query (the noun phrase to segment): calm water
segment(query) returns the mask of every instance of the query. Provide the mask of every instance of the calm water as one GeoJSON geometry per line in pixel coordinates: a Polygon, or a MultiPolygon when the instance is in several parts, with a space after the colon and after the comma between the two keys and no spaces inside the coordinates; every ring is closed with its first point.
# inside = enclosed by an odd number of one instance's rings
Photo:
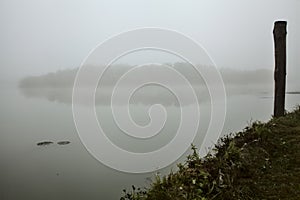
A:
{"type": "MultiPolygon", "coordinates": [[[[108,200],[119,199],[123,188],[129,188],[133,184],[145,187],[149,182],[149,177],[153,177],[156,172],[145,174],[128,174],[116,171],[101,164],[90,155],[80,141],[73,121],[71,104],[50,101],[45,98],[25,97],[17,87],[1,86],[0,117],[1,136],[0,143],[0,199],[6,200],[17,199],[28,199],[32,200],[39,199],[73,199],[108,200]],[[63,140],[70,140],[70,144],[63,146],[55,144],[40,148],[36,143],[45,140],[56,142],[63,140]]],[[[266,121],[270,118],[273,108],[273,100],[271,92],[246,93],[233,95],[227,98],[227,115],[223,134],[238,131],[254,120],[266,121]]],[[[164,132],[159,140],[136,144],[131,140],[119,136],[118,130],[114,125],[109,117],[108,106],[97,106],[98,117],[105,125],[109,131],[109,138],[120,147],[139,152],[148,151],[162,146],[171,138],[178,123],[178,108],[170,105],[167,109],[170,113],[164,132]]],[[[132,108],[135,117],[142,125],[146,119],[144,105],[137,105],[132,108]]],[[[291,94],[286,97],[286,107],[289,111],[300,102],[300,94],[291,94]]],[[[202,123],[206,125],[209,107],[209,103],[203,103],[201,107],[202,123]]],[[[159,171],[163,174],[168,172],[174,165],[159,171]]],[[[195,142],[197,146],[201,141],[201,132],[195,142]]]]}

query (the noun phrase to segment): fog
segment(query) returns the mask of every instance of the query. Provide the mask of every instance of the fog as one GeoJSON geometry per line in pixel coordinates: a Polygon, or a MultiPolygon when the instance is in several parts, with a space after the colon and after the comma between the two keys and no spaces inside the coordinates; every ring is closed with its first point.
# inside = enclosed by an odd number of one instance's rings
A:
{"type": "MultiPolygon", "coordinates": [[[[54,101],[66,103],[71,103],[72,99],[72,90],[74,82],[78,69],[61,70],[43,75],[39,76],[31,76],[23,78],[19,83],[20,91],[27,97],[44,98],[50,101],[54,101]]],[[[273,83],[273,73],[271,70],[261,69],[252,70],[220,69],[221,75],[223,79],[227,93],[227,95],[237,95],[253,93],[257,94],[270,93],[273,83]]],[[[134,67],[129,65],[119,65],[110,66],[99,82],[96,94],[96,103],[105,105],[110,104],[112,91],[120,77],[134,67]]],[[[172,93],[160,86],[156,85],[149,85],[143,87],[132,96],[132,100],[130,103],[139,104],[137,103],[146,104],[162,103],[164,105],[178,105],[175,97],[172,93]]],[[[196,91],[199,101],[205,101],[209,99],[209,95],[206,84],[200,74],[196,72],[192,65],[184,63],[167,64],[178,71],[187,78],[196,91]]],[[[135,80],[131,80],[127,85],[122,85],[124,93],[128,91],[127,89],[135,80]]],[[[176,82],[171,82],[171,84],[184,90],[185,86],[177,84],[176,82]]],[[[209,66],[199,66],[204,70],[211,70],[209,66]]],[[[91,66],[92,70],[96,71],[96,66],[91,66]]],[[[143,79],[143,77],[133,77],[136,79],[143,79]]],[[[155,71],[155,65],[153,69],[155,71]]]]}
{"type": "MultiPolygon", "coordinates": [[[[300,80],[298,76],[300,72],[300,0],[251,0],[246,1],[234,0],[219,1],[189,0],[151,0],[146,1],[136,0],[88,0],[84,1],[58,0],[0,0],[0,85],[1,91],[0,114],[0,199],[14,200],[19,199],[71,200],[92,199],[119,199],[123,189],[135,185],[143,187],[149,185],[149,177],[153,178],[158,171],[164,175],[176,168],[176,163],[184,160],[189,152],[183,151],[167,166],[155,159],[148,158],[141,161],[128,162],[127,156],[121,156],[119,160],[134,167],[146,168],[146,161],[150,161],[154,171],[140,174],[122,173],[127,170],[112,167],[96,158],[89,148],[97,145],[88,145],[82,140],[82,136],[88,136],[89,131],[79,131],[72,102],[72,93],[74,81],[80,66],[88,65],[91,73],[99,67],[103,67],[101,58],[95,63],[85,61],[95,61],[89,55],[96,60],[99,54],[92,54],[93,50],[100,44],[118,34],[145,27],[153,27],[177,31],[198,43],[208,55],[202,55],[190,48],[183,50],[197,58],[196,64],[205,72],[210,72],[213,66],[219,70],[225,85],[227,98],[214,99],[215,105],[211,100],[207,85],[186,58],[180,58],[170,53],[157,50],[146,50],[130,52],[114,61],[101,79],[95,93],[95,108],[93,113],[108,139],[115,145],[126,151],[137,153],[153,152],[167,146],[178,134],[184,109],[199,114],[200,125],[195,139],[187,142],[208,150],[220,136],[242,130],[252,120],[268,121],[273,113],[274,56],[273,27],[275,20],[286,20],[288,24],[287,47],[287,90],[285,110],[291,111],[300,101],[300,80]],[[114,114],[110,106],[113,89],[121,76],[134,67],[148,64],[152,76],[145,75],[132,77],[131,82],[157,76],[161,81],[165,74],[157,73],[155,66],[161,64],[173,68],[185,77],[193,87],[198,101],[190,101],[186,86],[170,78],[169,84],[182,94],[185,104],[179,106],[179,102],[171,91],[155,84],[149,84],[136,90],[129,102],[116,101],[117,111],[130,111],[130,118],[138,125],[147,127],[151,123],[150,107],[154,104],[163,104],[167,115],[165,123],[160,132],[147,139],[132,136],[116,123],[114,114]],[[50,140],[56,143],[46,146],[36,146],[50,140]],[[69,145],[57,145],[62,141],[70,141],[69,145]],[[225,119],[217,112],[226,111],[225,119]],[[206,134],[211,124],[212,134],[206,134]],[[195,108],[195,104],[199,105],[199,113],[195,108]]],[[[101,145],[97,146],[103,148],[99,152],[105,154],[106,158],[116,158],[122,154],[114,154],[101,145]]],[[[120,94],[127,93],[134,84],[130,82],[120,85],[120,94]]],[[[189,117],[185,127],[195,127],[191,121],[199,118],[195,115],[184,115],[189,117]]],[[[176,145],[163,159],[172,158],[181,145],[176,145]]],[[[89,107],[79,101],[80,112],[90,111],[89,107]]],[[[156,112],[162,114],[153,118],[159,123],[164,121],[162,112],[156,112]]],[[[172,45],[182,48],[180,41],[175,40],[172,45]]],[[[116,43],[110,53],[123,46],[116,43]]],[[[91,122],[89,116],[80,118],[91,122]]],[[[85,94],[88,85],[80,91],[85,94]]],[[[192,132],[185,129],[182,133],[187,134],[192,132]]],[[[125,125],[130,124],[124,116],[125,125]]],[[[210,79],[211,87],[216,83],[210,79]]],[[[80,94],[81,100],[87,96],[80,94]]],[[[133,171],[139,173],[145,171],[133,171]]]]}
{"type": "MultiPolygon", "coordinates": [[[[115,0],[109,1],[69,1],[47,0],[43,1],[33,0],[28,1],[12,0],[1,0],[0,5],[0,22],[1,26],[0,39],[1,46],[0,51],[0,82],[14,82],[25,76],[40,75],[59,70],[77,68],[92,49],[105,40],[118,33],[141,27],[160,27],[178,31],[192,38],[204,47],[220,68],[231,68],[247,70],[256,69],[273,69],[274,64],[272,31],[274,20],[288,20],[288,74],[290,78],[296,78],[296,74],[300,72],[299,68],[300,62],[297,55],[300,50],[300,33],[298,24],[300,23],[300,1],[294,0],[283,1],[279,0],[271,0],[261,1],[257,0],[247,1],[230,0],[222,2],[197,0],[185,1],[172,1],[168,0],[162,1],[155,0],[151,1],[140,1],[136,0],[122,1],[115,0]]],[[[136,64],[136,62],[143,62],[144,57],[129,60],[129,64],[136,64]]],[[[175,62],[162,57],[160,62],[175,62]]]]}

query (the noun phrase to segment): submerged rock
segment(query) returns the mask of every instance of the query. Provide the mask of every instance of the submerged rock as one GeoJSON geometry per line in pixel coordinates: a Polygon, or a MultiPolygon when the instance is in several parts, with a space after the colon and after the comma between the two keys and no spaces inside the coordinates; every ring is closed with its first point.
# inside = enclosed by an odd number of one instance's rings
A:
{"type": "Polygon", "coordinates": [[[59,145],[65,145],[70,144],[70,141],[60,141],[56,143],[59,145]]]}
{"type": "Polygon", "coordinates": [[[47,146],[51,144],[53,144],[53,142],[49,141],[41,141],[43,142],[39,142],[38,141],[37,146],[47,146]]]}
{"type": "Polygon", "coordinates": [[[300,94],[300,91],[293,91],[291,92],[286,92],[286,94],[300,94]]]}

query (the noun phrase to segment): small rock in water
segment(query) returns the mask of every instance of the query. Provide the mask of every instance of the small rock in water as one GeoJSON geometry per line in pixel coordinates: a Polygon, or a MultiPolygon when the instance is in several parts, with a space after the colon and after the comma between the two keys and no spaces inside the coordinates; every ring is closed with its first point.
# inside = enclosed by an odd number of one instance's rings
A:
{"type": "Polygon", "coordinates": [[[70,144],[70,141],[60,141],[56,143],[59,145],[65,145],[70,144]]]}
{"type": "Polygon", "coordinates": [[[286,94],[300,94],[300,91],[293,91],[291,92],[286,92],[286,94]]]}
{"type": "Polygon", "coordinates": [[[37,146],[46,146],[54,143],[50,141],[42,141],[44,142],[39,142],[38,141],[37,146]]]}

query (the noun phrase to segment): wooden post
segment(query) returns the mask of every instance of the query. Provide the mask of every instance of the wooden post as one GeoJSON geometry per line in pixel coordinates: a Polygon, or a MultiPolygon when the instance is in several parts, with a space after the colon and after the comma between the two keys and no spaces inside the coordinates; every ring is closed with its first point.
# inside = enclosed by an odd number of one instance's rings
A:
{"type": "Polygon", "coordinates": [[[274,117],[279,117],[284,115],[285,109],[285,99],[286,77],[286,38],[287,32],[286,28],[287,26],[287,22],[285,21],[276,21],[274,24],[273,37],[274,35],[275,57],[275,69],[274,74],[275,86],[274,113],[274,117]]]}

